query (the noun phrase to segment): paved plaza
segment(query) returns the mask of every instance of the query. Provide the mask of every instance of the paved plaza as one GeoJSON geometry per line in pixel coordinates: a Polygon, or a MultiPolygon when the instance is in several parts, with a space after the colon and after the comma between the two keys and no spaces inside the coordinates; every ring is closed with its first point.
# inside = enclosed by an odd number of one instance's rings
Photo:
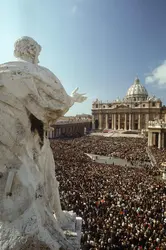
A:
{"type": "Polygon", "coordinates": [[[109,133],[95,132],[90,134],[90,136],[96,136],[111,137],[127,137],[127,138],[131,137],[134,138],[132,137],[137,138],[143,138],[143,136],[139,134],[126,134],[119,132],[114,132],[114,131],[109,133]]]}
{"type": "MultiPolygon", "coordinates": [[[[142,162],[137,161],[137,164],[136,161],[134,165],[129,161],[125,159],[122,159],[118,157],[109,156],[111,157],[101,155],[89,154],[87,154],[92,160],[98,163],[112,165],[112,164],[115,165],[125,167],[131,167],[138,168],[142,168],[143,164],[142,162]]],[[[147,165],[147,162],[146,163],[147,165]]]]}

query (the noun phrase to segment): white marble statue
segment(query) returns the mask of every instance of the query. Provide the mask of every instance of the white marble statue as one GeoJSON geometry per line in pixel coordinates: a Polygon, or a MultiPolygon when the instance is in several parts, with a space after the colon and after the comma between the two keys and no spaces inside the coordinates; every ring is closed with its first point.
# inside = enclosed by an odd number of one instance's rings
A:
{"type": "Polygon", "coordinates": [[[0,165],[0,250],[18,250],[25,246],[29,238],[32,237],[42,243],[46,244],[51,250],[61,249],[79,249],[81,221],[74,213],[62,211],[59,196],[58,182],[55,176],[55,165],[52,152],[46,134],[52,124],[60,117],[66,113],[75,102],[82,102],[87,99],[84,94],[77,93],[77,88],[70,97],[64,89],[61,83],[54,74],[47,69],[38,65],[38,57],[42,47],[30,37],[23,37],[16,41],[14,53],[18,60],[6,63],[0,65],[0,165]]]}

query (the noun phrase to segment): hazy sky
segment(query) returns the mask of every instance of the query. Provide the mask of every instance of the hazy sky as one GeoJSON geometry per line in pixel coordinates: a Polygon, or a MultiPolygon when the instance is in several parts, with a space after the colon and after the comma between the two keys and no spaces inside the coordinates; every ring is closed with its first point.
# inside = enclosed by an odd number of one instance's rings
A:
{"type": "Polygon", "coordinates": [[[24,35],[33,37],[41,44],[42,48],[40,59],[40,64],[51,69],[62,82],[69,95],[75,87],[79,87],[81,93],[85,91],[88,95],[88,100],[83,104],[76,104],[68,114],[85,113],[91,113],[91,104],[94,99],[98,98],[104,101],[123,97],[137,74],[142,83],[146,85],[149,94],[154,94],[162,99],[166,104],[166,61],[166,20],[166,0],[6,0],[1,2],[0,29],[1,33],[0,46],[0,63],[14,59],[13,54],[13,45],[16,39],[24,35]]]}

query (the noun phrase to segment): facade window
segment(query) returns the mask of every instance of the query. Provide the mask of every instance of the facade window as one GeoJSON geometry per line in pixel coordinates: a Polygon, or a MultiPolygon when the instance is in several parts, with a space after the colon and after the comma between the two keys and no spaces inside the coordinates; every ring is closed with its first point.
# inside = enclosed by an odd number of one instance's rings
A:
{"type": "Polygon", "coordinates": [[[155,102],[153,102],[152,105],[154,108],[156,106],[155,102]]]}
{"type": "Polygon", "coordinates": [[[145,104],[143,104],[143,107],[145,107],[145,104]]]}
{"type": "Polygon", "coordinates": [[[96,108],[98,108],[98,104],[96,104],[96,108]]]}
{"type": "Polygon", "coordinates": [[[135,103],[135,107],[138,107],[138,103],[135,103]]]}
{"type": "Polygon", "coordinates": [[[109,107],[113,106],[111,105],[110,103],[109,107]]]}
{"type": "Polygon", "coordinates": [[[105,106],[102,107],[105,108],[105,106]]]}

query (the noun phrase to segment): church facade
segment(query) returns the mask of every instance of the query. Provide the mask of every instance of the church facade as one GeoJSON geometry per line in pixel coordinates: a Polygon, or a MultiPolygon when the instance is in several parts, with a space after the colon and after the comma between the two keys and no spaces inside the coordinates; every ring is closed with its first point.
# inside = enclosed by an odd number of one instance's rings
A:
{"type": "Polygon", "coordinates": [[[118,99],[112,102],[104,102],[97,100],[92,103],[92,126],[94,130],[102,130],[106,129],[119,130],[131,130],[135,131],[148,130],[148,122],[150,121],[162,119],[162,120],[166,121],[166,107],[162,105],[161,99],[154,97],[156,96],[150,97],[145,87],[141,83],[137,76],[134,82],[128,90],[126,96],[122,100],[118,99]]]}

